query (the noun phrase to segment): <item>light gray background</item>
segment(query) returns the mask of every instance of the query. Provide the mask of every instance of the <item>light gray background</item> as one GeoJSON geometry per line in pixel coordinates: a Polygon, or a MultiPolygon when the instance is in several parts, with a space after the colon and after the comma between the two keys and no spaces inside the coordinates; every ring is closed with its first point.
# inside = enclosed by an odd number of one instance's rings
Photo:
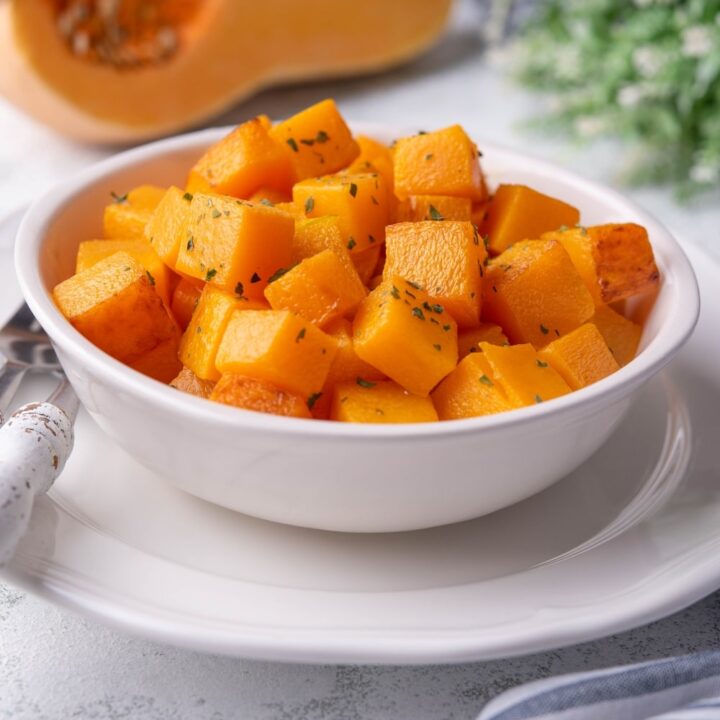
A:
{"type": "MultiPolygon", "coordinates": [[[[256,718],[260,720],[340,719],[458,719],[475,717],[487,699],[518,683],[550,675],[636,661],[669,654],[717,647],[720,640],[720,593],[680,613],[649,626],[592,643],[516,659],[449,667],[401,668],[280,665],[207,656],[150,643],[112,631],[8,587],[0,586],[0,717],[18,720],[115,719],[151,720],[256,718]]],[[[540,99],[514,86],[506,77],[507,59],[502,52],[484,53],[472,7],[461,2],[449,33],[436,49],[411,64],[381,76],[267,91],[237,108],[215,124],[234,123],[261,111],[280,118],[324,97],[334,96],[348,118],[434,128],[461,121],[475,136],[514,147],[550,160],[598,180],[614,185],[629,150],[609,141],[591,147],[523,132],[518,125],[540,109],[540,99]]],[[[60,139],[0,102],[0,217],[31,200],[37,191],[108,153],[106,149],[81,147],[60,139]]],[[[666,189],[631,190],[629,194],[688,241],[703,245],[720,258],[720,192],[680,208],[666,189]]]]}

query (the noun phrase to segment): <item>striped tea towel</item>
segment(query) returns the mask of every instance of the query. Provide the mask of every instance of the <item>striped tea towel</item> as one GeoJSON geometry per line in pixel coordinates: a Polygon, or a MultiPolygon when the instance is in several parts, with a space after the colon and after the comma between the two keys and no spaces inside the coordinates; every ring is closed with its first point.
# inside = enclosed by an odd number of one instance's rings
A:
{"type": "Polygon", "coordinates": [[[497,697],[486,706],[478,720],[616,720],[720,720],[720,650],[703,652],[592,672],[571,674],[533,682],[514,688],[497,697]]]}

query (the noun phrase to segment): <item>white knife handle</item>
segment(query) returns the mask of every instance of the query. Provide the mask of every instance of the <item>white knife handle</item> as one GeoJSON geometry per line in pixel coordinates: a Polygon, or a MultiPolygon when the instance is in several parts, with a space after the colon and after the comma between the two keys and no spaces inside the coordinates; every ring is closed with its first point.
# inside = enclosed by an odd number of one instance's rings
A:
{"type": "Polygon", "coordinates": [[[61,472],[72,450],[74,438],[72,421],[65,412],[53,404],[44,402],[28,404],[18,409],[0,429],[0,566],[9,560],[27,528],[35,495],[46,492],[61,472]]]}

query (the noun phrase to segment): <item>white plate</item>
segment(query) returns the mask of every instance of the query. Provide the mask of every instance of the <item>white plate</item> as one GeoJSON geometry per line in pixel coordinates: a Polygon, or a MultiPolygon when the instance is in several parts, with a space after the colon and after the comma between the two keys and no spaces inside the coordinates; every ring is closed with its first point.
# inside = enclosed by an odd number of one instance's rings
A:
{"type": "MultiPolygon", "coordinates": [[[[76,451],[49,497],[39,500],[28,533],[11,565],[3,570],[8,579],[47,598],[143,636],[197,649],[248,657],[298,661],[415,663],[456,662],[520,654],[591,639],[650,621],[681,608],[720,586],[720,412],[720,339],[720,306],[711,300],[720,281],[720,267],[700,250],[688,247],[706,303],[695,336],[663,377],[650,383],[616,434],[588,463],[550,489],[518,505],[474,521],[420,532],[373,536],[326,533],[272,524],[230,512],[169,487],[112,444],[84,413],[78,419],[76,451]]],[[[0,321],[9,314],[16,299],[10,253],[0,242],[0,321]]],[[[36,398],[47,390],[43,381],[32,381],[24,394],[36,398]]]]}

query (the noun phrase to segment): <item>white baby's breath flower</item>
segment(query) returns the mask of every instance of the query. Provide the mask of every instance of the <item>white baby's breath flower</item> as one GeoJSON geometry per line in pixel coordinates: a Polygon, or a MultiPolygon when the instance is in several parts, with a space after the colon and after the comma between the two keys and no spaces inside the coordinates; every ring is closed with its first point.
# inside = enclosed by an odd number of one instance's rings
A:
{"type": "Polygon", "coordinates": [[[653,0],[634,0],[634,3],[636,7],[641,8],[646,8],[652,5],[653,4],[653,0]]]}
{"type": "Polygon", "coordinates": [[[589,116],[576,118],[575,125],[575,131],[582,137],[586,137],[587,138],[594,137],[602,133],[607,129],[606,122],[601,118],[589,116]]]}
{"type": "Polygon", "coordinates": [[[646,96],[646,90],[640,85],[626,85],[619,89],[617,99],[619,104],[623,107],[636,107],[646,96]]]}
{"type": "Polygon", "coordinates": [[[698,164],[691,167],[689,174],[692,181],[701,184],[707,184],[717,182],[720,178],[720,170],[719,168],[704,164],[698,164]]]}
{"type": "Polygon", "coordinates": [[[656,48],[647,45],[639,47],[635,50],[632,56],[633,64],[638,73],[645,78],[653,78],[660,70],[664,64],[664,54],[656,48]]]}
{"type": "Polygon", "coordinates": [[[713,49],[713,40],[710,32],[707,27],[699,25],[695,25],[684,29],[682,32],[682,52],[684,56],[695,58],[703,57],[713,49]]]}

